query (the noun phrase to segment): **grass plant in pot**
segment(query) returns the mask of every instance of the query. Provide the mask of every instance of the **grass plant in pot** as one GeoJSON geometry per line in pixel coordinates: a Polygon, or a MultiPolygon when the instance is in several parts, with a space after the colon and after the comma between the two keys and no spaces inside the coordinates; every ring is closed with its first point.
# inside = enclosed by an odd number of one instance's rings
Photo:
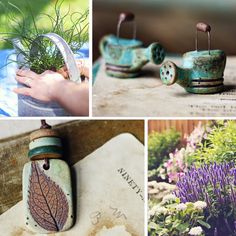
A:
{"type": "MultiPolygon", "coordinates": [[[[16,62],[19,68],[28,68],[39,75],[47,70],[60,71],[65,65],[69,75],[64,79],[70,79],[76,82],[80,82],[81,80],[79,70],[76,64],[74,54],[79,54],[79,50],[88,40],[88,10],[82,13],[78,12],[72,12],[69,7],[66,12],[61,11],[65,9],[63,1],[56,1],[54,8],[55,14],[50,15],[42,12],[38,17],[34,16],[29,6],[25,12],[17,6],[10,3],[8,3],[7,8],[5,5],[8,24],[13,30],[13,32],[5,32],[1,33],[4,40],[14,46],[16,54],[16,59],[10,60],[9,63],[16,62]],[[50,23],[50,27],[44,28],[38,27],[43,18],[47,18],[50,23]],[[16,13],[21,16],[20,18],[16,16],[16,13]]],[[[60,105],[54,102],[42,102],[36,99],[22,95],[18,95],[18,116],[64,116],[69,115],[60,105]]]]}

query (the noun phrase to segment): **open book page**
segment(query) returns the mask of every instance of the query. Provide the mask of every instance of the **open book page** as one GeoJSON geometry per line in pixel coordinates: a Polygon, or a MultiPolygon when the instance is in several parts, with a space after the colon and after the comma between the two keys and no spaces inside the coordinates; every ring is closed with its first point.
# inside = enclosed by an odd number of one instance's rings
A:
{"type": "MultiPolygon", "coordinates": [[[[123,79],[113,78],[106,75],[104,63],[103,61],[97,75],[93,90],[93,116],[111,116],[152,117],[200,117],[198,116],[205,117],[211,116],[220,117],[227,116],[232,117],[236,115],[236,76],[235,71],[236,57],[228,57],[224,77],[225,91],[221,93],[200,95],[198,94],[191,94],[185,91],[182,87],[177,84],[170,86],[163,85],[159,75],[159,67],[150,63],[143,68],[143,73],[140,77],[132,79],[123,79]]],[[[169,58],[165,59],[175,62],[180,67],[182,63],[182,59],[178,57],[169,58]]]]}

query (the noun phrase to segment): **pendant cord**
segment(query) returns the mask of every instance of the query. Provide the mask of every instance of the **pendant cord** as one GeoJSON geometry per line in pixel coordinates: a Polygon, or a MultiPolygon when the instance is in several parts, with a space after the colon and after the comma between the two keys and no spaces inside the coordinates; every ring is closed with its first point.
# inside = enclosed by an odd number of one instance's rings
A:
{"type": "MultiPolygon", "coordinates": [[[[45,119],[42,119],[41,121],[41,125],[40,129],[51,129],[51,126],[48,124],[47,124],[45,119]]],[[[48,170],[50,167],[49,159],[47,158],[45,158],[44,161],[43,168],[46,170],[48,170]]]]}
{"type": "Polygon", "coordinates": [[[40,129],[51,129],[51,126],[48,124],[47,124],[45,119],[44,119],[42,120],[41,121],[41,125],[40,129]]]}

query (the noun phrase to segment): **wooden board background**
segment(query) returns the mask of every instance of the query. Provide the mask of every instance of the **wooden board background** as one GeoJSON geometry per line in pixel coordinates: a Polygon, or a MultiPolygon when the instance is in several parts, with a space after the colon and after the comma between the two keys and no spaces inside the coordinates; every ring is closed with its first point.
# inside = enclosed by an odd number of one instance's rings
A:
{"type": "MultiPolygon", "coordinates": [[[[140,142],[144,143],[144,121],[138,120],[134,121],[118,120],[109,121],[103,120],[95,121],[97,120],[89,121],[84,120],[82,121],[73,121],[55,126],[54,127],[61,135],[63,144],[64,158],[71,166],[104,144],[113,137],[117,136],[119,134],[127,132],[133,134],[140,142]]],[[[24,164],[29,161],[27,156],[29,141],[29,133],[20,135],[2,140],[0,140],[0,215],[22,199],[22,172],[24,164]]],[[[31,122],[27,120],[26,122],[31,122]]],[[[49,125],[50,121],[48,121],[49,125]]]]}
{"type": "Polygon", "coordinates": [[[207,123],[209,121],[205,120],[149,120],[148,125],[148,132],[150,133],[155,131],[160,132],[162,132],[168,129],[169,129],[173,128],[181,133],[181,137],[183,141],[185,134],[189,135],[193,130],[199,123],[200,122],[203,124],[207,123]]]}

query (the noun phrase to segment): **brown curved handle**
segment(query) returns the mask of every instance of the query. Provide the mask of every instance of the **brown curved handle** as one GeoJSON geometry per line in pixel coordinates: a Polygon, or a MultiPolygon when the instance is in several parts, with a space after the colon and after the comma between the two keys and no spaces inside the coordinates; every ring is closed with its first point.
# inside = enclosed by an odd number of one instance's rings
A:
{"type": "Polygon", "coordinates": [[[206,33],[207,33],[208,37],[208,51],[210,55],[211,41],[211,35],[210,37],[211,26],[205,23],[201,22],[199,22],[196,26],[196,36],[195,43],[196,51],[198,51],[198,31],[200,31],[206,33]]]}
{"type": "Polygon", "coordinates": [[[134,26],[133,31],[133,37],[135,40],[136,36],[136,22],[134,21],[135,19],[135,15],[131,12],[122,12],[121,14],[120,12],[119,19],[117,26],[117,35],[118,41],[119,43],[120,30],[121,24],[124,22],[132,22],[134,26]]]}
{"type": "Polygon", "coordinates": [[[123,22],[133,21],[135,19],[135,15],[131,12],[122,12],[124,13],[120,13],[119,17],[119,21],[120,23],[123,22]]]}
{"type": "Polygon", "coordinates": [[[206,33],[211,31],[211,26],[205,23],[201,22],[199,23],[197,23],[196,28],[197,30],[202,32],[206,33]]]}

